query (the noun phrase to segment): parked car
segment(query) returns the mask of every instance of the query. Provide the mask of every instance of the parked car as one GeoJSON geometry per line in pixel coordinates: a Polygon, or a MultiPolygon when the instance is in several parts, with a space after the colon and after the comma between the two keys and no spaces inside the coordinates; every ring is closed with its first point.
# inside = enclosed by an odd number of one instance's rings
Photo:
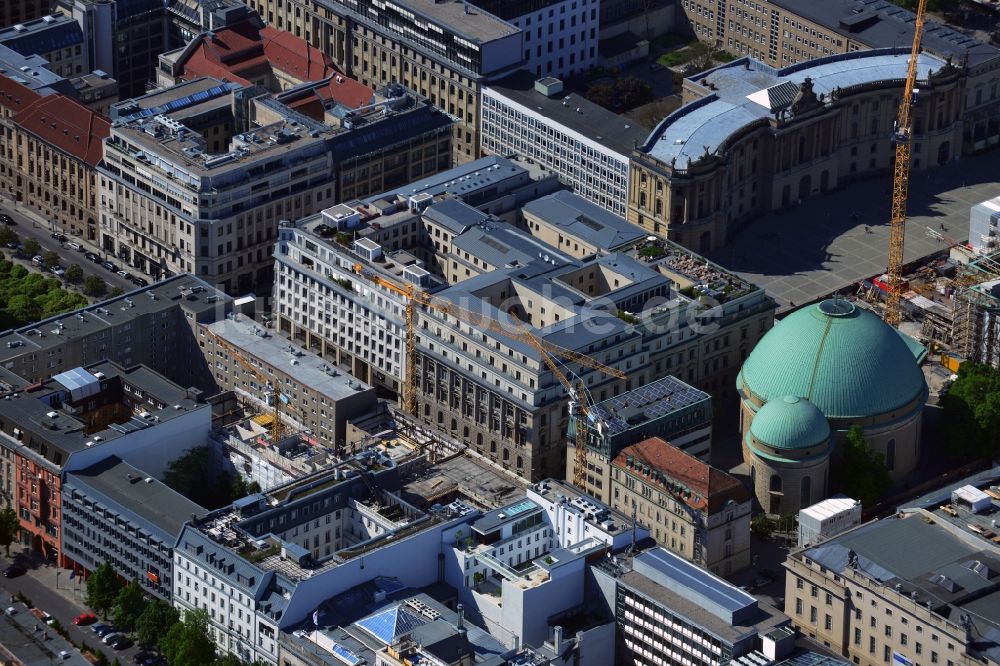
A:
{"type": "Polygon", "coordinates": [[[65,244],[66,248],[73,250],[79,251],[83,251],[82,247],[79,243],[73,242],[69,242],[65,244]]]}
{"type": "Polygon", "coordinates": [[[63,650],[61,650],[58,654],[59,659],[62,660],[66,660],[70,659],[72,655],[69,651],[63,650]]]}
{"type": "Polygon", "coordinates": [[[112,627],[112,631],[108,632],[102,636],[101,635],[102,641],[105,645],[111,645],[112,642],[121,638],[126,638],[125,634],[115,630],[112,627]]]}
{"type": "Polygon", "coordinates": [[[123,270],[119,270],[115,272],[119,276],[127,280],[130,280],[132,276],[127,272],[123,270]]]}
{"type": "Polygon", "coordinates": [[[40,617],[46,624],[50,626],[54,624],[56,620],[50,613],[42,611],[40,617]]]}
{"type": "Polygon", "coordinates": [[[132,646],[133,642],[124,634],[117,634],[114,639],[107,643],[111,647],[116,650],[126,649],[132,646]]]}
{"type": "Polygon", "coordinates": [[[49,268],[51,272],[57,276],[61,276],[65,274],[65,269],[58,265],[49,268]]]}
{"type": "Polygon", "coordinates": [[[150,651],[142,650],[134,655],[133,659],[133,663],[139,665],[143,664],[146,660],[151,659],[157,656],[156,654],[150,651]]]}
{"type": "Polygon", "coordinates": [[[140,287],[145,287],[149,285],[149,283],[146,279],[136,276],[132,276],[128,279],[134,284],[140,287]]]}
{"type": "Polygon", "coordinates": [[[16,241],[12,241],[8,243],[7,242],[6,246],[8,249],[17,250],[20,248],[20,244],[16,241]]]}
{"type": "Polygon", "coordinates": [[[59,232],[53,232],[50,237],[61,243],[66,241],[67,237],[63,234],[59,232]]]}
{"type": "Polygon", "coordinates": [[[10,215],[6,214],[0,214],[0,222],[7,226],[16,226],[16,222],[10,215]]]}
{"type": "Polygon", "coordinates": [[[3,576],[6,578],[12,578],[20,576],[26,573],[26,569],[16,564],[12,564],[3,571],[3,576]]]}
{"type": "Polygon", "coordinates": [[[81,613],[72,620],[72,624],[79,626],[84,626],[89,625],[97,621],[96,615],[92,613],[81,613]]]}
{"type": "Polygon", "coordinates": [[[36,265],[42,266],[45,264],[45,260],[43,256],[39,255],[37,255],[32,258],[33,263],[38,264],[36,265]]]}
{"type": "Polygon", "coordinates": [[[15,606],[10,606],[5,610],[5,614],[9,616],[13,616],[13,615],[17,614],[18,610],[15,606]]]}
{"type": "Polygon", "coordinates": [[[113,263],[109,262],[102,262],[101,266],[110,271],[115,272],[118,270],[116,266],[113,263]]]}
{"type": "Polygon", "coordinates": [[[101,263],[102,261],[99,255],[92,252],[87,252],[84,257],[95,263],[101,263]]]}
{"type": "Polygon", "coordinates": [[[114,632],[115,630],[113,626],[106,624],[100,623],[92,626],[90,630],[98,636],[102,638],[108,634],[114,632]]]}

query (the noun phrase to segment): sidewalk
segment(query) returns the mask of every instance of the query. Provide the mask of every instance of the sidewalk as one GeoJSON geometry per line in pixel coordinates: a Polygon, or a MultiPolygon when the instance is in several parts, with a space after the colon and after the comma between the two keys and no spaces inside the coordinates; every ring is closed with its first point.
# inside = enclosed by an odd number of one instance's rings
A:
{"type": "Polygon", "coordinates": [[[87,240],[82,233],[79,235],[71,234],[59,225],[47,219],[31,208],[17,201],[5,193],[0,192],[0,204],[13,210],[24,217],[28,218],[35,225],[50,232],[54,231],[58,231],[66,234],[76,242],[80,243],[85,249],[101,256],[105,254],[96,242],[87,240]]]}
{"type": "Polygon", "coordinates": [[[90,611],[84,601],[86,592],[83,577],[78,575],[70,579],[72,569],[64,569],[46,562],[37,556],[33,556],[27,547],[11,545],[11,560],[15,558],[28,564],[26,575],[37,581],[46,588],[56,593],[77,609],[77,614],[90,611]]]}

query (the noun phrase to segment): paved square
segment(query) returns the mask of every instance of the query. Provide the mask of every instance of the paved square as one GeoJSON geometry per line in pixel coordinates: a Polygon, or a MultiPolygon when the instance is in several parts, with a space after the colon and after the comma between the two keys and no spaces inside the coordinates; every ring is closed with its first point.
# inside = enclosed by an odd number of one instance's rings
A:
{"type": "MultiPolygon", "coordinates": [[[[890,210],[891,174],[886,173],[842,186],[839,190],[805,200],[800,205],[779,213],[769,213],[753,221],[725,248],[711,254],[710,258],[768,291],[779,303],[779,311],[811,302],[859,281],[886,272],[890,210]]],[[[911,177],[904,261],[911,262],[946,248],[946,244],[930,237],[928,227],[961,241],[968,240],[970,206],[1000,194],[1000,154],[996,150],[982,155],[969,157],[929,172],[915,172],[911,177]]]]}

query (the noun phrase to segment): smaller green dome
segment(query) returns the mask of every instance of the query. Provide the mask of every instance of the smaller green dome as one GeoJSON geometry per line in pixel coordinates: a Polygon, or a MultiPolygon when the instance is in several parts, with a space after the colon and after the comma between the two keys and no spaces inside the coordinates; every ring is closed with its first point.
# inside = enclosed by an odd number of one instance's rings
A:
{"type": "Polygon", "coordinates": [[[823,444],[829,441],[831,434],[829,423],[821,411],[810,400],[793,396],[786,396],[765,403],[758,411],[752,420],[749,431],[752,437],[764,444],[775,449],[804,449],[823,444]]]}

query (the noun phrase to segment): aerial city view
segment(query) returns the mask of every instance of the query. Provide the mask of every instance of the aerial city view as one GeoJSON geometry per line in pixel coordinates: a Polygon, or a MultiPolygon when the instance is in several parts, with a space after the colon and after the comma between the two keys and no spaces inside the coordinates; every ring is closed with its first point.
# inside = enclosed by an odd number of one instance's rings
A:
{"type": "Polygon", "coordinates": [[[1000,666],[1000,3],[996,0],[0,0],[0,666],[1000,666]]]}

